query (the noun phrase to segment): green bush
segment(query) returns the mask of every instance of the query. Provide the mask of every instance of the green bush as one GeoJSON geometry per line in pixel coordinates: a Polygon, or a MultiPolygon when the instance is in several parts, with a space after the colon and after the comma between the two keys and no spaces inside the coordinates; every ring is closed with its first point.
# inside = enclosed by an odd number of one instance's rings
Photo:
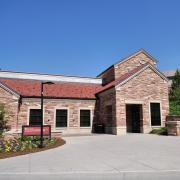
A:
{"type": "Polygon", "coordinates": [[[167,128],[163,127],[162,128],[154,129],[149,133],[151,134],[164,135],[168,135],[167,128]]]}
{"type": "Polygon", "coordinates": [[[5,119],[5,108],[3,104],[0,104],[0,130],[2,130],[6,128],[7,121],[5,119]]]}
{"type": "Polygon", "coordinates": [[[3,130],[0,130],[0,138],[4,137],[3,136],[3,130]]]}
{"type": "Polygon", "coordinates": [[[180,104],[176,101],[170,101],[170,115],[180,115],[180,104]]]}
{"type": "Polygon", "coordinates": [[[170,95],[170,115],[180,115],[180,72],[177,68],[177,70],[174,77],[172,81],[172,85],[170,95]]]}

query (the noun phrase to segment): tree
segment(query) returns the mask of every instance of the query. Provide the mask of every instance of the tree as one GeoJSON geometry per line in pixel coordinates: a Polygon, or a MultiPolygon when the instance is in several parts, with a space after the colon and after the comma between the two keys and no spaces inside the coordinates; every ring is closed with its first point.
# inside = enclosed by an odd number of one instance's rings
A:
{"type": "Polygon", "coordinates": [[[180,70],[178,69],[177,69],[174,77],[172,81],[172,91],[178,88],[180,88],[180,70]]]}
{"type": "Polygon", "coordinates": [[[5,108],[3,104],[0,104],[0,130],[2,130],[6,128],[6,125],[7,121],[5,119],[5,108]]]}
{"type": "Polygon", "coordinates": [[[175,115],[180,115],[180,72],[177,68],[177,70],[174,77],[172,81],[172,89],[170,95],[170,114],[175,115]]]}

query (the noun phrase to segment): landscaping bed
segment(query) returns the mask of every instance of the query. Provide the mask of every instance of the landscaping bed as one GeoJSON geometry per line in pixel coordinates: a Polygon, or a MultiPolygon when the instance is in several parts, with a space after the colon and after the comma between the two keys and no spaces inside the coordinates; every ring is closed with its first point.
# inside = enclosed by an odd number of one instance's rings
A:
{"type": "Polygon", "coordinates": [[[7,140],[3,139],[5,138],[0,138],[0,159],[2,159],[26,154],[38,152],[50,149],[55,148],[59,146],[61,146],[65,144],[65,142],[64,140],[60,138],[44,139],[44,144],[43,148],[39,148],[40,143],[39,139],[36,138],[36,139],[29,137],[23,139],[21,138],[15,138],[7,140]]]}
{"type": "Polygon", "coordinates": [[[149,133],[151,134],[164,135],[166,135],[164,136],[168,135],[167,128],[166,127],[162,127],[160,128],[154,129],[149,133]]]}

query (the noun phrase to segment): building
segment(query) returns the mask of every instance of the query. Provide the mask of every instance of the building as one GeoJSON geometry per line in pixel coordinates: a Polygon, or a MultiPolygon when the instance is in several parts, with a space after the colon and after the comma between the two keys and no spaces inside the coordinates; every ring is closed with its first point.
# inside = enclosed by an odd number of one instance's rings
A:
{"type": "Polygon", "coordinates": [[[169,89],[171,89],[172,81],[175,75],[176,71],[177,70],[171,70],[169,71],[162,71],[164,75],[168,78],[169,82],[168,81],[169,89]]]}
{"type": "Polygon", "coordinates": [[[40,89],[42,81],[51,81],[55,83],[51,85],[44,85],[44,124],[50,124],[53,133],[71,134],[90,133],[93,131],[93,125],[97,123],[101,123],[105,125],[105,132],[120,135],[128,132],[147,133],[154,128],[164,126],[166,117],[169,111],[168,90],[168,79],[156,67],[157,61],[149,53],[142,49],[137,52],[125,58],[109,67],[95,78],[79,77],[74,77],[58,75],[41,74],[5,71],[0,71],[0,102],[6,105],[8,124],[11,133],[20,133],[23,125],[38,125],[41,121],[40,98],[40,89]]]}

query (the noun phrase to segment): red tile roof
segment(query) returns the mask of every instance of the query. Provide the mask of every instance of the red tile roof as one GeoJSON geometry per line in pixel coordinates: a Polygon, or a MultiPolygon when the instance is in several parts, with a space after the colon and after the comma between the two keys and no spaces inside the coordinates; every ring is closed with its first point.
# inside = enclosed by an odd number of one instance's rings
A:
{"type": "MultiPolygon", "coordinates": [[[[103,86],[99,84],[87,84],[83,83],[57,82],[55,84],[49,85],[44,85],[44,96],[46,97],[59,98],[68,98],[89,99],[95,99],[96,97],[95,95],[110,88],[114,87],[125,80],[130,77],[137,72],[147,65],[147,63],[141,66],[140,66],[125,74],[113,81],[104,86],[103,86]]],[[[8,79],[0,78],[0,83],[1,83],[18,94],[24,97],[40,97],[41,86],[41,82],[36,80],[32,80],[12,79],[8,79]]]]}
{"type": "MultiPolygon", "coordinates": [[[[70,98],[91,99],[95,99],[95,94],[97,90],[101,87],[101,85],[95,84],[74,83],[71,83],[57,82],[57,83],[50,85],[44,85],[44,95],[45,97],[62,98],[70,98]]],[[[0,77],[0,82],[9,88],[16,92],[22,96],[29,97],[39,97],[40,95],[41,87],[41,83],[40,81],[32,80],[9,79],[1,79],[0,77]]]]}
{"type": "Polygon", "coordinates": [[[130,77],[134,74],[139,71],[143,68],[149,64],[150,63],[146,63],[142,65],[135,68],[129,72],[123,75],[111,82],[106,85],[101,87],[96,93],[97,94],[113,87],[114,87],[125,80],[130,77]]]}

